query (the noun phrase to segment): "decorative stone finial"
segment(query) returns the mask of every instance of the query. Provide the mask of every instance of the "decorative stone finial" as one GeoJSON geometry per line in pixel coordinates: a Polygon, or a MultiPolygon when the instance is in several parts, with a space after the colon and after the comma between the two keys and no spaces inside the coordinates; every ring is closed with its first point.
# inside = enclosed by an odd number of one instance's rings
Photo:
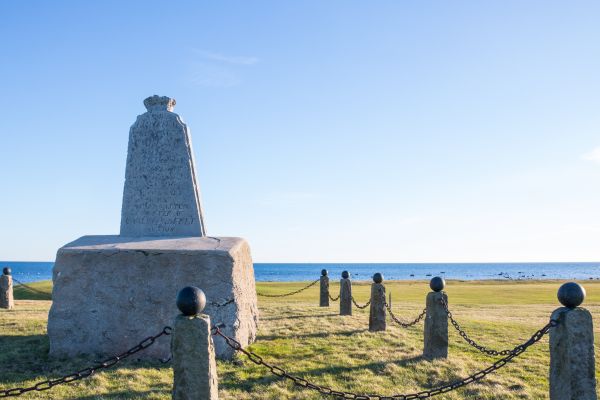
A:
{"type": "Polygon", "coordinates": [[[374,282],[379,284],[382,283],[383,279],[383,275],[382,274],[378,272],[373,275],[373,280],[374,282]]]}
{"type": "Polygon", "coordinates": [[[586,295],[586,291],[582,286],[575,282],[567,282],[560,287],[557,294],[558,299],[562,305],[572,309],[578,307],[584,300],[586,295]]]}
{"type": "Polygon", "coordinates": [[[7,267],[4,267],[3,270],[3,275],[11,275],[11,268],[7,267]]]}
{"type": "Polygon", "coordinates": [[[180,290],[177,296],[176,302],[177,306],[184,316],[194,316],[200,314],[204,310],[206,303],[206,297],[204,293],[201,289],[192,286],[188,286],[180,290]]]}
{"type": "Polygon", "coordinates": [[[174,107],[176,103],[175,99],[165,96],[154,95],[145,99],[143,103],[149,112],[165,110],[170,112],[173,111],[174,107]]]}
{"type": "Polygon", "coordinates": [[[431,279],[430,283],[430,287],[434,292],[438,292],[442,291],[445,287],[445,281],[443,278],[439,277],[435,277],[431,279]]]}
{"type": "Polygon", "coordinates": [[[350,276],[348,271],[343,271],[341,276],[343,277],[341,278],[348,279],[349,277],[350,276]]]}
{"type": "Polygon", "coordinates": [[[322,276],[326,276],[328,275],[328,271],[326,269],[322,269],[321,274],[322,276]]]}

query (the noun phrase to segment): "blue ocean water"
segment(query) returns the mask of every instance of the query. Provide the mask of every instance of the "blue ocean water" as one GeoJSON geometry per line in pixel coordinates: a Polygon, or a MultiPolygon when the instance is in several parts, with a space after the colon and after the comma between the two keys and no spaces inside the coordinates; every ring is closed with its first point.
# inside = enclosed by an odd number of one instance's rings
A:
{"type": "MultiPolygon", "coordinates": [[[[338,278],[343,270],[348,270],[354,280],[369,280],[374,272],[381,272],[385,279],[392,280],[427,279],[432,276],[440,275],[450,279],[472,280],[493,279],[572,279],[583,280],[591,278],[600,280],[600,262],[572,263],[564,262],[560,263],[386,263],[322,263],[254,263],[256,281],[308,281],[317,279],[322,268],[328,269],[330,278],[338,278]]],[[[0,261],[0,267],[10,267],[15,278],[23,282],[30,282],[42,280],[48,280],[52,278],[52,262],[26,262],[0,261]]]]}

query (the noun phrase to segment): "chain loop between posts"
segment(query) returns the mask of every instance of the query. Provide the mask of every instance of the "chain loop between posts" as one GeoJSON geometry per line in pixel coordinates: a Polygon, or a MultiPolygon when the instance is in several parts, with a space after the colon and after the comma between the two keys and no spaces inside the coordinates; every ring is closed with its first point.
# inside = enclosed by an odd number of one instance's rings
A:
{"type": "Polygon", "coordinates": [[[30,291],[39,294],[46,295],[51,295],[52,293],[42,291],[32,287],[20,281],[13,277],[13,281],[17,283],[20,286],[30,291]]]}
{"type": "Polygon", "coordinates": [[[512,353],[497,361],[489,367],[460,380],[452,382],[436,388],[415,393],[405,394],[397,394],[389,396],[376,394],[357,394],[352,392],[342,391],[338,391],[326,386],[322,386],[314,384],[303,378],[289,374],[285,369],[265,362],[262,357],[253,352],[244,349],[238,341],[223,334],[218,327],[213,327],[212,330],[213,335],[217,335],[223,338],[228,346],[246,355],[253,363],[268,368],[272,374],[280,378],[290,380],[294,385],[305,388],[317,391],[321,394],[345,399],[364,400],[403,400],[428,398],[454,390],[480,380],[492,372],[500,369],[513,359],[521,354],[547,334],[551,328],[559,323],[555,320],[549,320],[551,321],[539,330],[525,343],[516,347],[512,353]]]}
{"type": "Polygon", "coordinates": [[[280,297],[285,297],[297,294],[313,286],[320,281],[320,278],[302,288],[295,291],[283,294],[266,294],[258,292],[257,293],[258,296],[275,298],[280,297]]]}
{"type": "Polygon", "coordinates": [[[447,302],[442,298],[441,302],[450,321],[453,326],[458,332],[461,337],[471,346],[483,353],[490,356],[506,356],[512,354],[522,345],[517,345],[514,349],[497,350],[491,349],[477,343],[472,339],[468,335],[461,327],[458,322],[454,319],[453,315],[449,309],[447,302]]]}
{"type": "Polygon", "coordinates": [[[393,321],[399,325],[404,328],[408,328],[413,326],[420,322],[422,320],[423,320],[426,315],[426,313],[427,309],[425,308],[413,321],[409,322],[404,322],[397,317],[393,312],[390,305],[389,305],[386,301],[385,306],[389,314],[393,321]]]}
{"type": "Polygon", "coordinates": [[[341,295],[339,295],[335,298],[333,298],[329,293],[328,296],[331,299],[329,300],[336,302],[334,301],[338,301],[341,295]]]}
{"type": "Polygon", "coordinates": [[[360,309],[364,309],[370,305],[371,304],[371,300],[369,300],[366,304],[362,306],[357,303],[354,298],[355,297],[351,297],[351,299],[355,306],[360,309]]]}
{"type": "Polygon", "coordinates": [[[28,392],[35,391],[43,391],[51,389],[55,386],[72,382],[89,377],[100,370],[109,368],[132,355],[149,347],[154,344],[156,340],[162,336],[170,335],[172,331],[172,327],[166,326],[161,332],[153,336],[148,337],[142,340],[139,344],[120,354],[107,359],[91,367],[86,368],[60,378],[54,379],[50,379],[43,381],[37,383],[33,386],[25,388],[16,388],[0,390],[0,398],[9,397],[16,397],[28,392]]]}

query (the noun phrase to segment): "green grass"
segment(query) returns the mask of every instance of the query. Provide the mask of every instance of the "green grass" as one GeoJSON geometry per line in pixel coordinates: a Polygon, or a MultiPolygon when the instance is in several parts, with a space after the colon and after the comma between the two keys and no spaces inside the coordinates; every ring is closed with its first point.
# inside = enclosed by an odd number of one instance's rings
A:
{"type": "MultiPolygon", "coordinates": [[[[368,312],[355,309],[353,317],[339,317],[337,302],[329,308],[318,308],[318,285],[293,297],[275,299],[259,297],[261,318],[257,341],[250,348],[270,362],[320,385],[326,385],[336,389],[365,393],[391,394],[424,390],[465,376],[491,365],[496,358],[486,356],[469,347],[450,326],[450,357],[446,360],[430,362],[421,359],[422,343],[422,323],[413,328],[403,329],[396,326],[388,319],[388,331],[378,333],[368,333],[368,312]]],[[[556,291],[561,283],[555,281],[517,282],[494,281],[476,282],[450,281],[447,288],[451,308],[456,318],[474,339],[481,343],[498,349],[511,348],[523,341],[547,322],[551,311],[557,307],[556,291]]],[[[15,290],[17,310],[0,310],[0,389],[30,385],[41,379],[53,378],[88,366],[94,358],[58,360],[49,358],[46,331],[47,312],[51,303],[47,300],[31,300],[31,294],[15,290]]],[[[31,399],[170,399],[172,376],[170,366],[155,362],[129,360],[115,368],[98,374],[89,379],[24,396],[31,399]]],[[[499,371],[489,375],[483,381],[437,397],[443,399],[548,399],[548,372],[549,364],[548,341],[545,337],[541,342],[499,371]]],[[[322,399],[318,393],[296,387],[269,374],[267,370],[241,357],[233,362],[218,362],[220,399],[322,399]]],[[[424,281],[386,282],[387,292],[391,292],[394,311],[401,319],[410,320],[422,310],[428,287],[424,281]]],[[[594,314],[596,335],[600,324],[596,317],[600,308],[600,281],[585,281],[588,296],[584,305],[594,314]]],[[[303,287],[307,282],[292,283],[257,283],[257,290],[264,293],[283,293],[303,287]]],[[[370,284],[354,282],[354,297],[361,303],[367,302],[370,284]]],[[[50,283],[38,283],[33,287],[50,292],[50,283]]],[[[338,285],[334,282],[331,293],[336,293],[338,285]]]]}

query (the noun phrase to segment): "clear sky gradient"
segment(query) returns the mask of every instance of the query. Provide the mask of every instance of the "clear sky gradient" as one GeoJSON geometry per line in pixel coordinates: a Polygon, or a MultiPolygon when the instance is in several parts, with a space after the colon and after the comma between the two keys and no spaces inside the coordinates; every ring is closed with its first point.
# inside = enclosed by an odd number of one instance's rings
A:
{"type": "Polygon", "coordinates": [[[248,238],[256,262],[405,262],[600,261],[600,3],[596,1],[413,1],[144,1],[0,1],[0,190],[0,260],[53,260],[58,247],[85,234],[117,234],[119,228],[128,132],[137,115],[144,112],[143,99],[156,93],[176,98],[176,110],[191,128],[208,234],[248,238]]]}

